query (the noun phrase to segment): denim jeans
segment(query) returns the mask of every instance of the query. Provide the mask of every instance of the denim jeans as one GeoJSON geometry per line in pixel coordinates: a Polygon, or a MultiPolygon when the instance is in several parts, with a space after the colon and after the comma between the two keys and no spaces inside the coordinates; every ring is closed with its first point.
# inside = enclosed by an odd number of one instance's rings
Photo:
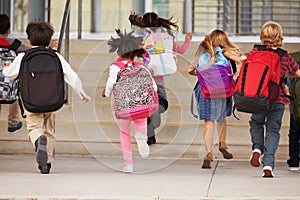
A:
{"type": "Polygon", "coordinates": [[[290,114],[290,120],[289,139],[289,159],[286,163],[290,166],[288,167],[299,167],[299,160],[300,162],[299,155],[299,151],[300,143],[299,145],[300,133],[300,122],[295,121],[292,114],[290,114]]]}
{"type": "Polygon", "coordinates": [[[262,162],[263,166],[269,166],[274,168],[275,164],[275,154],[278,147],[279,142],[280,138],[280,130],[282,122],[282,119],[284,111],[284,104],[280,103],[273,103],[267,108],[265,112],[258,114],[252,114],[250,122],[250,130],[252,145],[252,150],[257,149],[261,150],[263,155],[262,162]],[[266,134],[264,133],[266,129],[266,134]]]}

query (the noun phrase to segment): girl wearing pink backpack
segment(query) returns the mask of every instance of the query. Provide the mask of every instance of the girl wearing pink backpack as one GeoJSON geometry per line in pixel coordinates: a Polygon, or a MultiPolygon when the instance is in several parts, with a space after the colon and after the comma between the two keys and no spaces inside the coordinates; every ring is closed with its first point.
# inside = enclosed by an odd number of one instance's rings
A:
{"type": "Polygon", "coordinates": [[[157,111],[158,107],[157,85],[153,79],[149,70],[142,65],[144,64],[134,61],[135,58],[143,57],[146,52],[141,46],[144,38],[132,36],[133,32],[129,33],[122,33],[119,29],[115,30],[120,38],[112,38],[107,42],[110,47],[110,52],[116,52],[120,57],[117,62],[112,63],[109,67],[109,76],[107,80],[106,87],[102,94],[103,97],[109,97],[112,92],[114,92],[114,98],[115,102],[114,105],[115,115],[118,121],[118,125],[120,130],[120,140],[123,154],[124,166],[121,172],[129,173],[133,173],[133,165],[132,152],[130,138],[130,128],[131,122],[133,122],[135,133],[135,137],[141,157],[146,158],[149,154],[149,148],[147,142],[147,118],[152,114],[157,111]]]}

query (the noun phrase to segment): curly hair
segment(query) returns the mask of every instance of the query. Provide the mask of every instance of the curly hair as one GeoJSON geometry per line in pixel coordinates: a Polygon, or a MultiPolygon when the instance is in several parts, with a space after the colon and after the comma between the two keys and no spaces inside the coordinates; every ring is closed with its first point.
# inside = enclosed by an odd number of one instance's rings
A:
{"type": "Polygon", "coordinates": [[[111,38],[107,43],[110,47],[109,52],[111,53],[117,51],[118,55],[119,55],[123,58],[128,58],[132,60],[136,57],[142,57],[145,52],[146,51],[142,48],[141,48],[143,45],[143,38],[141,37],[137,37],[133,36],[133,31],[127,34],[125,29],[124,33],[121,32],[120,29],[115,29],[116,32],[119,37],[120,38],[115,38],[111,37],[111,38]]]}
{"type": "Polygon", "coordinates": [[[176,23],[178,22],[172,22],[173,17],[168,18],[170,19],[165,19],[158,16],[156,13],[152,12],[148,12],[143,15],[141,15],[137,13],[131,13],[129,17],[129,20],[131,24],[131,26],[137,26],[141,28],[146,28],[148,27],[152,29],[161,28],[166,28],[166,29],[168,33],[169,34],[174,37],[172,30],[178,31],[179,28],[177,24],[176,23]]]}

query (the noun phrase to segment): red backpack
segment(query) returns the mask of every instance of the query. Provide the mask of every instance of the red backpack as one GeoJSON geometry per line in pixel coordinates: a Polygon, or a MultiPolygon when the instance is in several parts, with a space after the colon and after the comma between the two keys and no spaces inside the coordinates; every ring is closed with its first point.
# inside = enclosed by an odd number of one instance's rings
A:
{"type": "Polygon", "coordinates": [[[269,104],[275,101],[278,97],[280,93],[281,76],[281,72],[280,57],[287,53],[285,50],[279,48],[275,50],[268,48],[264,45],[255,45],[258,51],[251,53],[247,59],[242,65],[239,74],[238,78],[236,83],[234,96],[235,108],[239,111],[249,113],[260,113],[264,111],[269,104]]]}

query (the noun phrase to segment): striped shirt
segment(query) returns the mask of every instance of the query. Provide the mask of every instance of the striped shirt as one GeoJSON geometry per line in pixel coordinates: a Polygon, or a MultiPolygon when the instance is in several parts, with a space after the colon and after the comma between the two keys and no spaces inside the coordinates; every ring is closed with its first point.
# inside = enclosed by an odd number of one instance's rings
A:
{"type": "MultiPolygon", "coordinates": [[[[280,60],[281,68],[281,77],[283,77],[288,71],[292,74],[296,74],[295,73],[299,68],[298,64],[297,63],[292,56],[288,53],[287,53],[283,55],[280,60]]],[[[287,93],[284,83],[281,83],[281,88],[279,97],[277,98],[275,102],[277,102],[285,104],[289,104],[290,102],[290,100],[284,95],[283,91],[284,91],[286,95],[287,93]]],[[[251,53],[258,51],[258,50],[255,46],[252,50],[244,54],[248,57],[251,53]]]]}

